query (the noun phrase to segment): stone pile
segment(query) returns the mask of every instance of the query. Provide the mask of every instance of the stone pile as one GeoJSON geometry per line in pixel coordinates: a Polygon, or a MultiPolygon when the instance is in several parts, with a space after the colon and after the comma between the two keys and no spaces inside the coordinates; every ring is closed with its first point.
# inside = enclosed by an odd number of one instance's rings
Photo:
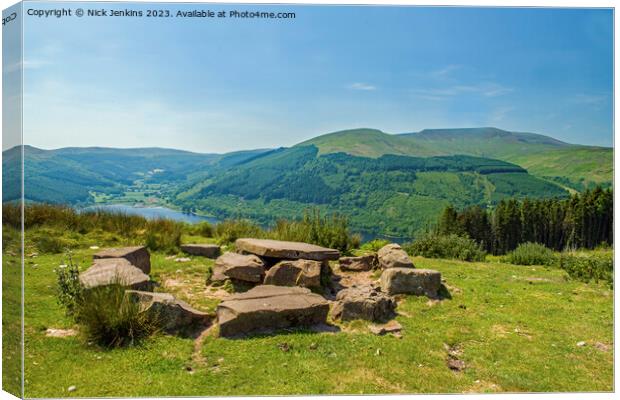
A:
{"type": "Polygon", "coordinates": [[[407,294],[437,296],[441,281],[440,273],[433,271],[416,269],[406,252],[398,244],[389,244],[380,249],[377,253],[355,257],[340,257],[339,251],[305,243],[243,238],[235,242],[238,253],[226,253],[217,258],[211,280],[215,281],[229,279],[258,285],[247,292],[231,296],[218,306],[217,313],[221,336],[231,337],[284,328],[317,324],[325,324],[329,302],[324,297],[310,292],[308,288],[318,291],[322,288],[322,275],[330,270],[329,260],[337,260],[341,271],[366,272],[378,267],[382,269],[381,288],[371,283],[344,288],[337,293],[331,312],[332,319],[344,321],[359,319],[380,323],[388,321],[395,316],[396,302],[392,295],[407,294]]]}

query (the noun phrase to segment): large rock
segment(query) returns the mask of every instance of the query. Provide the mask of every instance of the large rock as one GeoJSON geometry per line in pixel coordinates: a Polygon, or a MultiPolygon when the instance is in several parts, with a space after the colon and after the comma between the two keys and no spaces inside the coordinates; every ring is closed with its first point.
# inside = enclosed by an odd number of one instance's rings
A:
{"type": "Polygon", "coordinates": [[[301,260],[286,260],[279,262],[268,270],[265,277],[264,283],[268,285],[285,286],[298,286],[312,288],[317,288],[321,287],[321,267],[322,263],[318,261],[299,259],[301,260]]]}
{"type": "Polygon", "coordinates": [[[341,257],[339,260],[340,269],[344,271],[367,271],[372,270],[376,264],[377,260],[375,253],[370,255],[368,255],[353,257],[341,257]]]}
{"type": "Polygon", "coordinates": [[[210,324],[212,318],[206,313],[192,308],[189,304],[177,299],[172,295],[167,293],[156,293],[132,290],[128,290],[127,293],[132,300],[140,302],[143,306],[145,310],[151,314],[165,332],[174,334],[191,335],[197,330],[210,324]]]}
{"type": "Polygon", "coordinates": [[[220,336],[231,337],[263,332],[269,332],[280,329],[294,327],[306,327],[321,324],[325,324],[329,308],[328,302],[321,296],[311,293],[309,289],[297,287],[287,287],[268,285],[260,285],[246,292],[234,295],[218,305],[217,314],[220,336]]]}
{"type": "Polygon", "coordinates": [[[145,246],[134,246],[133,247],[113,248],[103,250],[93,255],[93,259],[123,258],[127,260],[136,267],[146,274],[149,274],[151,270],[150,255],[145,246]]]}
{"type": "Polygon", "coordinates": [[[124,258],[107,258],[103,259],[96,259],[91,267],[79,275],[80,282],[84,288],[88,289],[115,284],[119,284],[132,289],[141,290],[151,290],[152,286],[149,276],[144,273],[124,258]]]}
{"type": "Polygon", "coordinates": [[[213,244],[185,244],[181,246],[181,250],[189,254],[197,256],[201,256],[209,258],[217,258],[220,254],[220,246],[213,244]]]}
{"type": "Polygon", "coordinates": [[[441,275],[438,271],[425,269],[403,268],[391,268],[383,271],[381,277],[381,287],[383,291],[391,295],[398,294],[404,294],[425,295],[429,297],[434,298],[438,296],[438,292],[441,286],[441,275]]]}
{"type": "Polygon", "coordinates": [[[333,318],[345,321],[360,319],[376,322],[383,322],[389,320],[395,315],[396,303],[393,298],[383,293],[377,288],[369,286],[363,286],[361,287],[353,287],[342,290],[337,294],[336,301],[332,309],[332,314],[333,318]]]}
{"type": "Polygon", "coordinates": [[[308,243],[283,241],[264,239],[242,238],[236,240],[235,244],[237,249],[242,252],[249,253],[264,257],[283,259],[303,259],[319,261],[332,260],[336,260],[341,256],[338,250],[326,248],[308,243]]]}
{"type": "Polygon", "coordinates": [[[211,280],[214,281],[221,281],[229,278],[252,283],[259,283],[263,281],[263,277],[265,273],[265,267],[263,261],[258,257],[254,255],[244,255],[236,253],[228,252],[216,259],[211,280]]]}
{"type": "Polygon", "coordinates": [[[406,252],[402,249],[400,245],[393,243],[387,245],[383,247],[377,252],[377,256],[378,262],[381,268],[385,269],[392,268],[412,268],[414,267],[413,263],[410,259],[406,252]]]}

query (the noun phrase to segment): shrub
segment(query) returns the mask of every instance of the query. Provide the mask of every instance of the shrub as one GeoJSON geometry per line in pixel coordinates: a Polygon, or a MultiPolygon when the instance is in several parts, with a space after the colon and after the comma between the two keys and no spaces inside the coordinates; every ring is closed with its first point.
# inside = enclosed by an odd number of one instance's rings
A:
{"type": "Polygon", "coordinates": [[[82,303],[83,297],[83,290],[79,280],[79,270],[78,265],[73,263],[70,253],[67,257],[67,264],[60,265],[55,271],[57,276],[57,300],[59,304],[65,308],[67,315],[74,315],[76,308],[82,303]]]}
{"type": "Polygon", "coordinates": [[[346,253],[352,249],[359,246],[360,242],[359,236],[350,234],[346,217],[336,214],[323,217],[319,211],[307,211],[301,220],[279,220],[271,231],[268,232],[269,237],[274,239],[281,240],[305,242],[339,250],[346,253]]]}
{"type": "Polygon", "coordinates": [[[213,237],[214,231],[213,226],[209,223],[205,221],[204,221],[191,226],[190,231],[192,234],[210,238],[211,237],[213,237]]]}
{"type": "Polygon", "coordinates": [[[240,219],[234,220],[226,220],[216,225],[214,232],[214,236],[216,237],[218,243],[222,245],[233,243],[239,238],[248,237],[263,237],[264,233],[259,226],[246,220],[240,219]]]}
{"type": "Polygon", "coordinates": [[[48,229],[42,229],[33,235],[33,241],[35,244],[38,251],[45,254],[57,254],[68,250],[76,245],[75,241],[70,240],[58,235],[58,232],[48,229]]]}
{"type": "Polygon", "coordinates": [[[613,257],[611,253],[605,254],[577,255],[568,253],[563,253],[560,257],[559,262],[559,266],[566,271],[571,278],[586,282],[593,280],[596,282],[603,281],[607,282],[613,287],[613,257]]]}
{"type": "Polygon", "coordinates": [[[146,231],[146,238],[145,245],[150,249],[154,251],[162,251],[170,253],[177,252],[181,243],[182,230],[183,226],[182,224],[171,220],[163,219],[157,219],[148,223],[146,231]]]}
{"type": "Polygon", "coordinates": [[[125,294],[125,290],[120,284],[115,284],[93,288],[83,292],[82,300],[76,308],[75,316],[81,327],[81,331],[87,340],[107,348],[130,346],[151,335],[157,330],[157,322],[151,314],[142,308],[139,302],[133,301],[125,294]]]}
{"type": "Polygon", "coordinates": [[[464,261],[484,261],[486,253],[478,243],[467,237],[454,234],[445,235],[433,234],[427,234],[404,246],[405,250],[412,255],[421,256],[429,258],[433,258],[456,259],[464,261]]]}
{"type": "Polygon", "coordinates": [[[556,260],[553,251],[541,244],[528,242],[521,244],[514,250],[501,259],[502,261],[517,265],[552,265],[556,260]]]}
{"type": "Polygon", "coordinates": [[[383,239],[374,239],[374,240],[364,243],[360,248],[360,250],[372,252],[376,252],[380,249],[386,245],[390,243],[390,241],[383,239]]]}

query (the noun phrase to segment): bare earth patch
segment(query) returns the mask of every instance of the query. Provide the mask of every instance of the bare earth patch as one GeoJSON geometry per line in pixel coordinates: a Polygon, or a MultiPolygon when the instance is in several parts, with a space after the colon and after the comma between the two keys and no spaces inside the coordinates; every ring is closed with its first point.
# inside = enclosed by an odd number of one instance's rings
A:
{"type": "Polygon", "coordinates": [[[48,337],[56,337],[58,338],[69,337],[77,335],[77,331],[74,329],[64,329],[48,328],[44,334],[48,337]]]}

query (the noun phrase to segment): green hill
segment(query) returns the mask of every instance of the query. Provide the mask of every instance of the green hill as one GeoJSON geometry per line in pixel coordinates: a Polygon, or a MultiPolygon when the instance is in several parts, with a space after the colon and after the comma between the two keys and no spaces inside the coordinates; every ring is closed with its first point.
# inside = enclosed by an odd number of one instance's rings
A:
{"type": "Polygon", "coordinates": [[[306,209],[316,207],[330,213],[337,212],[347,215],[356,230],[381,235],[410,237],[436,219],[438,213],[448,204],[463,206],[475,204],[486,205],[493,204],[505,197],[548,197],[563,196],[567,193],[558,186],[530,175],[522,167],[502,161],[468,156],[412,157],[395,155],[384,155],[377,158],[353,156],[343,153],[320,154],[317,146],[301,146],[273,151],[199,184],[199,189],[180,194],[178,202],[183,206],[192,206],[217,216],[244,217],[268,223],[278,218],[301,216],[306,209]]]}
{"type": "Polygon", "coordinates": [[[371,129],[361,129],[341,131],[323,135],[299,144],[318,146],[320,154],[343,152],[353,155],[371,157],[378,157],[385,154],[395,154],[417,156],[467,155],[504,160],[520,165],[536,176],[556,182],[575,190],[582,190],[593,185],[610,186],[613,178],[613,149],[609,148],[577,145],[570,144],[539,134],[519,132],[512,132],[490,127],[480,128],[446,129],[429,129],[414,133],[394,135],[371,129]]]}
{"type": "MultiPolygon", "coordinates": [[[[210,154],[201,154],[184,151],[155,148],[123,149],[103,148],[66,148],[55,150],[44,150],[29,146],[24,146],[25,198],[30,201],[77,204],[91,201],[90,191],[95,191],[109,194],[122,192],[137,179],[144,179],[155,182],[183,180],[197,169],[206,169],[213,165],[221,156],[210,154]]],[[[3,187],[9,190],[3,191],[3,201],[10,201],[19,198],[20,149],[17,147],[3,152],[3,187]]]]}

